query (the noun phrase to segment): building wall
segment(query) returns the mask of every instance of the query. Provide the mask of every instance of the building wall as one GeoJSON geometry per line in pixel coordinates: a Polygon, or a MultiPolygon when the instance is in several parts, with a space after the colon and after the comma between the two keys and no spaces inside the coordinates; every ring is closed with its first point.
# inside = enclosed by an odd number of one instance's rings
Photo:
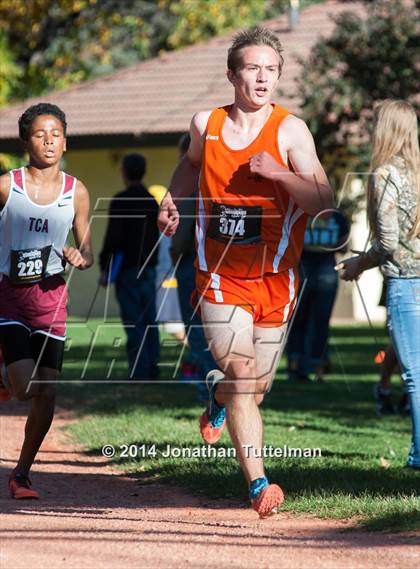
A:
{"type": "MultiPolygon", "coordinates": [[[[340,281],[339,289],[332,317],[335,322],[339,321],[346,322],[351,321],[365,323],[371,322],[384,323],[386,315],[385,307],[377,306],[381,295],[383,280],[379,269],[375,268],[363,273],[357,283],[340,281]]],[[[348,250],[342,257],[346,258],[352,256],[351,250],[364,251],[369,247],[370,234],[366,214],[366,202],[365,198],[367,178],[361,173],[349,173],[338,196],[339,202],[345,198],[359,202],[359,210],[354,216],[352,221],[348,250]]]]}
{"type": "Polygon", "coordinates": [[[71,270],[68,276],[70,297],[69,308],[70,317],[81,317],[106,315],[110,317],[118,316],[118,308],[114,298],[113,286],[107,295],[104,289],[98,289],[99,270],[98,265],[98,256],[101,249],[107,222],[106,213],[110,198],[124,188],[120,173],[120,165],[122,157],[127,153],[136,152],[142,153],[147,158],[147,170],[144,182],[147,187],[156,184],[167,187],[178,158],[178,153],[176,147],[142,148],[124,148],[117,150],[92,150],[68,151],[65,156],[64,170],[82,180],[89,190],[91,203],[91,228],[95,263],[93,267],[86,271],[71,270]]]}
{"type": "MultiPolygon", "coordinates": [[[[382,290],[383,278],[379,269],[375,268],[363,273],[356,285],[352,285],[353,314],[356,321],[366,323],[370,321],[375,322],[384,322],[386,315],[386,309],[378,305],[382,290]]],[[[369,230],[366,218],[366,212],[364,208],[355,218],[352,229],[352,248],[355,250],[364,250],[369,239],[369,230]]]]}

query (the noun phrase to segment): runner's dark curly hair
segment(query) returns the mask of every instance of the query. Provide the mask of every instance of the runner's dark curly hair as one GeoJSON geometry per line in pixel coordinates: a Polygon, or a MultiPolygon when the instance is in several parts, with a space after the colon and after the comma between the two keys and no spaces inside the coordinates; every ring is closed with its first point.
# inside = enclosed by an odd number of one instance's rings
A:
{"type": "Polygon", "coordinates": [[[26,109],[19,119],[18,123],[19,127],[19,136],[24,141],[28,141],[31,126],[33,122],[38,116],[45,115],[50,115],[56,117],[61,122],[65,137],[67,125],[65,113],[56,105],[49,103],[39,103],[26,109]]]}

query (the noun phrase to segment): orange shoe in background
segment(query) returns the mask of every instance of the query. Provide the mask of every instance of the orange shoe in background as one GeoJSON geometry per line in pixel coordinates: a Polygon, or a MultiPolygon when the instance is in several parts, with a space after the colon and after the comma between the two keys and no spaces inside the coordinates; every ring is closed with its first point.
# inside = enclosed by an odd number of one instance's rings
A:
{"type": "Polygon", "coordinates": [[[374,358],[374,363],[380,365],[378,364],[382,364],[385,358],[385,354],[386,355],[384,350],[380,350],[376,355],[374,358]]]}
{"type": "Polygon", "coordinates": [[[39,493],[31,487],[32,485],[29,477],[22,474],[12,474],[9,479],[8,485],[10,492],[12,498],[17,499],[39,499],[39,493]]]}
{"type": "Polygon", "coordinates": [[[200,433],[204,441],[208,444],[215,444],[220,439],[226,424],[225,416],[224,415],[220,423],[218,423],[216,427],[212,422],[209,417],[208,411],[207,410],[199,417],[200,433]]]}
{"type": "Polygon", "coordinates": [[[207,444],[214,444],[219,440],[226,425],[226,410],[224,406],[221,406],[216,402],[215,395],[217,384],[220,381],[224,378],[224,374],[219,370],[216,369],[209,372],[206,377],[206,381],[209,392],[209,398],[208,407],[199,418],[200,432],[203,439],[207,444]]]}

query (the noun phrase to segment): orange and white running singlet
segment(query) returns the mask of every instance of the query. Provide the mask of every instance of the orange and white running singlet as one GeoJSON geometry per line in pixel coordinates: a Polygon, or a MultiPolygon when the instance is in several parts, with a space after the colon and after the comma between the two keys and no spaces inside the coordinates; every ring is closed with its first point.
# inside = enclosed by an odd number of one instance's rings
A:
{"type": "Polygon", "coordinates": [[[278,146],[278,130],[282,120],[290,113],[284,108],[274,105],[271,115],[254,141],[244,149],[231,150],[223,140],[222,128],[229,111],[229,106],[216,109],[210,115],[206,129],[197,208],[196,240],[197,244],[197,268],[202,271],[245,278],[260,278],[267,273],[279,273],[297,265],[301,254],[307,217],[290,196],[279,184],[251,173],[249,163],[250,156],[266,150],[287,169],[278,146]]]}
{"type": "MultiPolygon", "coordinates": [[[[281,185],[250,172],[249,157],[263,151],[269,152],[283,167],[288,168],[282,158],[278,143],[278,132],[280,124],[289,114],[287,110],[274,104],[272,113],[254,141],[244,149],[233,150],[223,141],[222,128],[231,106],[216,108],[210,115],[206,129],[197,206],[196,238],[197,252],[197,288],[200,295],[211,302],[227,304],[238,304],[227,299],[234,300],[234,291],[238,292],[234,282],[243,290],[253,288],[255,293],[263,294],[267,311],[274,314],[280,307],[282,312],[281,320],[286,321],[292,313],[297,287],[297,267],[302,250],[307,217],[281,185]],[[265,294],[261,288],[261,282],[270,276],[270,283],[265,294]],[[275,282],[280,294],[269,300],[275,282]],[[227,290],[229,286],[233,287],[231,296],[227,290]],[[253,287],[253,280],[257,288],[253,287]]],[[[254,302],[243,305],[256,306],[260,299],[255,297],[254,302]]],[[[253,309],[254,316],[259,312],[253,309]]],[[[277,312],[276,319],[281,315],[277,312]]]]}

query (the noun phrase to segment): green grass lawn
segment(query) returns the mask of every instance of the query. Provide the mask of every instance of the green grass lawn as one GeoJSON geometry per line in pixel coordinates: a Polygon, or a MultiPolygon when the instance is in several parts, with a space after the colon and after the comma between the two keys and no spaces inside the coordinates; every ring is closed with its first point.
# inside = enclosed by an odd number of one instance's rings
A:
{"type": "MultiPolygon", "coordinates": [[[[378,373],[372,359],[377,350],[374,335],[382,348],[387,342],[383,330],[351,327],[335,327],[332,332],[331,345],[332,372],[325,385],[298,385],[286,381],[283,360],[271,391],[262,408],[265,431],[265,445],[273,447],[321,448],[321,458],[267,458],[266,465],[269,478],[282,486],[287,495],[283,510],[333,518],[356,518],[365,528],[403,530],[420,528],[420,473],[405,467],[410,438],[410,419],[397,416],[378,419],[371,392],[378,373]]],[[[80,420],[70,428],[72,436],[85,447],[87,453],[99,455],[104,444],[113,444],[117,450],[112,464],[137,477],[141,484],[166,481],[178,484],[211,497],[233,497],[247,501],[247,488],[234,458],[164,458],[161,453],[168,447],[198,447],[202,444],[197,421],[202,408],[195,400],[195,389],[172,378],[181,355],[181,345],[165,336],[162,373],[169,380],[155,385],[139,385],[123,381],[126,375],[123,331],[117,322],[98,329],[96,322],[87,327],[79,324],[70,327],[70,338],[59,402],[75,411],[80,420]],[[120,456],[121,445],[140,446],[139,456],[133,458],[120,456]],[[82,366],[88,356],[88,365],[82,366]]],[[[231,447],[229,436],[225,433],[217,447],[231,447]]],[[[397,376],[394,381],[398,396],[401,390],[397,376]]]]}

